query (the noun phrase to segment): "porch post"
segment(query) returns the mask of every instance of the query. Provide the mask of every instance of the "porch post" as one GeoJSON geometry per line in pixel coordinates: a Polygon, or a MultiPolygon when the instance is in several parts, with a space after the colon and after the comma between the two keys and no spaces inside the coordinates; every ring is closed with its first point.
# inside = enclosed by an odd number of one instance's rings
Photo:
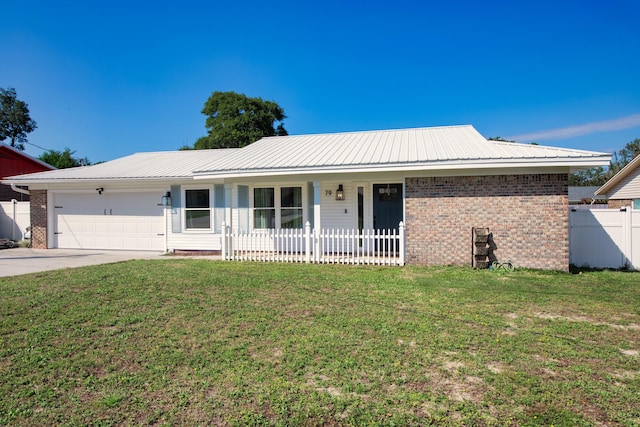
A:
{"type": "Polygon", "coordinates": [[[313,229],[314,235],[313,241],[314,247],[314,260],[319,261],[321,257],[320,251],[321,251],[320,245],[320,241],[319,237],[321,230],[321,181],[313,181],[314,199],[314,219],[313,229]]]}
{"type": "Polygon", "coordinates": [[[313,219],[314,221],[313,228],[319,229],[321,225],[321,182],[317,181],[313,181],[313,204],[314,202],[313,209],[314,210],[313,219]]]}
{"type": "Polygon", "coordinates": [[[233,223],[232,218],[232,208],[233,184],[224,184],[225,194],[225,203],[224,207],[225,213],[225,219],[223,225],[223,231],[225,224],[231,227],[233,223]]]}

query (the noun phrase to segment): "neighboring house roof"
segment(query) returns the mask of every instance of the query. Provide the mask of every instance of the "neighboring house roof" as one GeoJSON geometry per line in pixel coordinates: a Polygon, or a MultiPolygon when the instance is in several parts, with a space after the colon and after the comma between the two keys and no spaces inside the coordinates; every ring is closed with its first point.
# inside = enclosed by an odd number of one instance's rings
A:
{"type": "Polygon", "coordinates": [[[74,180],[137,180],[167,178],[210,178],[243,177],[308,173],[329,173],[465,169],[511,168],[520,167],[566,167],[575,170],[609,164],[610,155],[603,153],[487,140],[470,125],[425,128],[309,135],[268,137],[242,148],[234,149],[141,153],[96,165],[15,177],[11,177],[8,181],[22,184],[52,182],[66,182],[74,180]]]}
{"type": "Polygon", "coordinates": [[[112,181],[136,179],[141,180],[174,179],[190,178],[193,171],[230,154],[237,149],[220,149],[218,150],[193,150],[162,152],[150,152],[138,153],[99,164],[19,176],[10,178],[11,182],[31,183],[36,182],[65,182],[79,180],[112,181]]]}
{"type": "Polygon", "coordinates": [[[594,193],[597,195],[606,195],[611,197],[611,195],[631,180],[637,177],[640,173],[640,155],[638,155],[622,169],[612,177],[594,193]]]}
{"type": "Polygon", "coordinates": [[[610,159],[609,154],[525,144],[487,140],[470,125],[455,126],[326,134],[291,136],[280,136],[264,138],[206,167],[195,171],[195,177],[255,176],[277,174],[320,173],[446,169],[461,169],[527,166],[566,166],[577,169],[608,164],[610,159]]]}
{"type": "Polygon", "coordinates": [[[10,146],[0,142],[0,179],[12,175],[42,171],[55,170],[56,168],[40,160],[10,146]]]}
{"type": "MultiPolygon", "coordinates": [[[[0,142],[0,180],[6,177],[24,174],[37,173],[35,172],[54,170],[56,168],[17,149],[0,142]]],[[[29,200],[28,193],[23,191],[15,191],[7,185],[0,185],[0,201],[9,201],[14,199],[24,201],[29,200]]]]}
{"type": "Polygon", "coordinates": [[[568,186],[568,195],[569,203],[576,203],[578,204],[584,202],[582,201],[588,199],[591,200],[607,200],[607,196],[596,196],[595,191],[600,187],[594,186],[568,186]]]}

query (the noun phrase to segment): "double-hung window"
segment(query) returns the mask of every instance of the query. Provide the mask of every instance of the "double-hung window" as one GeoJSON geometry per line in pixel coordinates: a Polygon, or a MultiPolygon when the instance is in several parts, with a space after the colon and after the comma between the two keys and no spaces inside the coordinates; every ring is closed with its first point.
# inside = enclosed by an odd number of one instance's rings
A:
{"type": "Polygon", "coordinates": [[[302,228],[303,222],[302,190],[301,187],[281,187],[280,191],[281,193],[281,200],[280,204],[281,208],[281,228],[302,228]]]}
{"type": "Polygon", "coordinates": [[[302,187],[270,187],[268,188],[254,188],[253,212],[254,220],[253,224],[255,229],[294,228],[303,228],[303,201],[302,187]]]}
{"type": "Polygon", "coordinates": [[[185,192],[185,219],[186,229],[211,229],[211,216],[210,189],[187,189],[185,192]]]}
{"type": "Polygon", "coordinates": [[[275,193],[274,188],[254,188],[254,228],[259,229],[271,229],[275,228],[275,193]]]}

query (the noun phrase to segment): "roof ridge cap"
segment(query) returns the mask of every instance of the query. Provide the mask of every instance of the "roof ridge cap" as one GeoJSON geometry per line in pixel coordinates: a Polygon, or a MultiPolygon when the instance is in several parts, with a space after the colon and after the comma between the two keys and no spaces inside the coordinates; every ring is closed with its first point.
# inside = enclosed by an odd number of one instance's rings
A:
{"type": "Polygon", "coordinates": [[[431,130],[441,129],[464,128],[471,128],[476,129],[470,124],[462,124],[460,125],[448,125],[432,126],[414,127],[406,128],[384,129],[372,130],[350,131],[323,132],[319,133],[308,133],[304,134],[272,136],[262,138],[262,139],[296,137],[312,137],[325,136],[342,135],[357,134],[380,133],[388,133],[406,131],[431,130]]]}

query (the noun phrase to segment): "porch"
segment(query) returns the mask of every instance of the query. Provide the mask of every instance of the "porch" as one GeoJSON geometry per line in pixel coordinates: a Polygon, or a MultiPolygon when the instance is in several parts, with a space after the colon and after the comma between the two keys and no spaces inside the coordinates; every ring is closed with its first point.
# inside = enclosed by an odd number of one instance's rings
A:
{"type": "Polygon", "coordinates": [[[303,229],[263,229],[246,232],[233,231],[229,226],[223,223],[222,246],[222,259],[227,260],[270,262],[350,264],[403,266],[405,262],[405,228],[402,221],[397,229],[312,229],[308,220],[303,229]]]}

